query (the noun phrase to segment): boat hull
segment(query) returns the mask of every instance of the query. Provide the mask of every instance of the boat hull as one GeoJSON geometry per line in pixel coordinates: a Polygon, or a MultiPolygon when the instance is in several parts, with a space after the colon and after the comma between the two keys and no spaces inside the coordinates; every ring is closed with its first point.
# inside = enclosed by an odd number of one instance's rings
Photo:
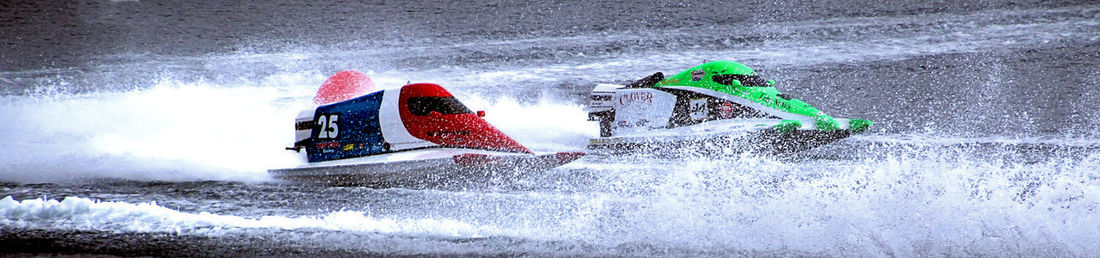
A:
{"type": "Polygon", "coordinates": [[[810,128],[803,128],[782,133],[772,128],[782,120],[770,119],[732,119],[713,121],[706,123],[682,127],[650,130],[646,132],[617,136],[593,138],[588,145],[588,149],[609,151],[613,153],[632,152],[677,153],[711,153],[750,152],[766,154],[782,154],[808,150],[849,137],[851,134],[850,130],[844,129],[829,131],[822,131],[810,128]]]}
{"type": "Polygon", "coordinates": [[[502,178],[512,178],[551,169],[580,158],[585,154],[574,152],[539,153],[532,154],[452,148],[429,148],[325,162],[313,163],[293,168],[273,169],[268,171],[274,178],[293,182],[312,183],[337,186],[419,187],[486,181],[502,178]]]}
{"type": "Polygon", "coordinates": [[[676,137],[650,137],[636,136],[591,138],[588,148],[594,150],[608,151],[612,153],[622,153],[626,152],[635,153],[642,152],[665,153],[688,153],[713,154],[733,152],[740,153],[748,152],[764,154],[784,154],[809,150],[849,137],[851,133],[847,130],[839,130],[828,132],[824,132],[809,130],[801,130],[783,133],[768,130],[745,134],[730,133],[720,134],[696,135],[676,137]]]}

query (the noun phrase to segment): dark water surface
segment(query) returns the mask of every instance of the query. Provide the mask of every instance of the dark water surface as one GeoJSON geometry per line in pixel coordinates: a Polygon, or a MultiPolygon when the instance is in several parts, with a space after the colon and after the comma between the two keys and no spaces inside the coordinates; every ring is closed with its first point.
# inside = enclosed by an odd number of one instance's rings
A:
{"type": "Polygon", "coordinates": [[[0,199],[0,254],[91,254],[176,256],[446,254],[468,255],[943,256],[1088,256],[1100,251],[1100,181],[1100,3],[1075,1],[864,2],[860,1],[770,2],[576,2],[564,4],[540,1],[410,2],[324,2],[268,1],[259,3],[116,1],[65,3],[20,1],[0,3],[0,106],[0,199]],[[778,81],[780,89],[837,116],[875,120],[874,130],[809,152],[777,157],[732,152],[708,155],[594,155],[542,174],[416,189],[380,189],[287,184],[269,178],[265,169],[298,165],[302,158],[282,149],[292,143],[291,120],[309,101],[326,76],[347,68],[366,72],[384,89],[410,82],[439,82],[505,132],[535,150],[579,150],[599,132],[582,111],[587,92],[597,83],[627,81],[658,72],[676,72],[709,60],[737,60],[778,81]]]}

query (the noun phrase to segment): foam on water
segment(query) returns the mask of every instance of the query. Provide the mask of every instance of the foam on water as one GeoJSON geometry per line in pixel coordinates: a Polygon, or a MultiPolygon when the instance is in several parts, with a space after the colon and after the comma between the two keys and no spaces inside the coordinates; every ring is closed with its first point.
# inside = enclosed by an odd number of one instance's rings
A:
{"type": "Polygon", "coordinates": [[[184,82],[164,79],[151,88],[119,92],[103,92],[4,97],[0,117],[6,121],[21,121],[3,124],[1,139],[12,147],[3,149],[0,172],[5,181],[26,182],[62,182],[93,178],[115,178],[149,180],[261,180],[267,177],[264,168],[296,160],[280,149],[293,140],[286,135],[293,135],[288,122],[305,102],[297,99],[307,99],[308,85],[324,79],[318,73],[285,74],[250,83],[252,87],[227,87],[201,82],[184,82]]]}
{"type": "Polygon", "coordinates": [[[137,232],[169,232],[191,234],[220,234],[236,228],[260,228],[293,230],[305,229],[374,232],[378,233],[415,235],[429,233],[434,236],[463,237],[481,237],[492,228],[479,228],[472,225],[448,219],[407,219],[377,218],[361,212],[341,211],[315,217],[297,217],[267,216],[256,218],[213,214],[205,212],[197,213],[185,213],[150,203],[103,202],[77,197],[67,197],[60,201],[55,200],[37,199],[17,201],[9,197],[0,200],[0,214],[3,218],[0,222],[8,226],[27,227],[36,228],[44,223],[54,227],[60,227],[79,230],[117,230],[137,232]]]}
{"type": "MultiPolygon", "coordinates": [[[[293,166],[303,162],[300,156],[283,148],[293,143],[292,122],[298,111],[311,105],[309,100],[326,76],[314,71],[293,73],[278,73],[256,80],[237,79],[227,82],[183,81],[163,77],[151,87],[118,92],[114,91],[82,93],[43,92],[29,96],[5,96],[0,103],[0,119],[20,122],[1,125],[0,139],[9,146],[0,152],[0,176],[4,181],[26,183],[55,182],[77,182],[87,179],[106,178],[140,180],[229,180],[254,182],[268,180],[266,169],[293,166]]],[[[487,111],[489,121],[526,145],[541,150],[567,150],[581,148],[591,128],[580,106],[546,96],[531,106],[509,96],[492,99],[473,92],[458,90],[472,108],[487,111]]],[[[402,73],[371,71],[371,76],[384,88],[394,88],[404,84],[402,73]]],[[[64,84],[55,84],[56,89],[63,89],[64,84]]]]}
{"type": "Polygon", "coordinates": [[[921,133],[860,135],[849,140],[863,142],[882,143],[904,145],[954,145],[977,144],[1020,145],[1043,145],[1067,147],[1096,148],[1100,148],[1100,139],[1093,138],[1086,135],[1060,135],[1038,136],[997,136],[975,137],[961,137],[946,135],[942,135],[926,132],[921,133]]]}
{"type": "MultiPolygon", "coordinates": [[[[728,159],[692,158],[677,161],[675,168],[650,167],[621,171],[599,183],[636,198],[625,200],[604,200],[584,210],[595,223],[586,226],[600,229],[604,235],[589,240],[609,244],[629,242],[657,242],[671,246],[711,249],[774,251],[794,251],[816,254],[863,255],[928,255],[951,253],[1050,255],[1085,254],[1097,251],[1095,244],[1100,238],[1091,233],[1100,228],[1100,218],[1095,211],[1100,208],[1100,154],[1095,151],[1035,162],[1023,162],[1005,157],[979,158],[985,150],[907,149],[897,146],[868,149],[866,153],[889,153],[882,156],[871,155],[850,160],[778,160],[764,157],[742,156],[728,159]]],[[[629,166],[639,160],[629,157],[613,163],[629,166]]]]}
{"type": "Polygon", "coordinates": [[[0,222],[10,227],[174,232],[215,235],[238,229],[318,230],[336,232],[366,232],[448,238],[505,237],[544,241],[580,241],[610,248],[635,244],[694,250],[837,255],[931,255],[947,253],[974,253],[1012,255],[1086,255],[1097,251],[1098,236],[1093,233],[1100,228],[1100,172],[1100,153],[1092,152],[1053,158],[1037,162],[1020,162],[1010,159],[973,157],[982,150],[906,150],[902,147],[869,147],[868,153],[888,153],[843,159],[786,160],[748,155],[720,159],[691,157],[671,160],[649,160],[626,156],[590,165],[600,174],[591,185],[560,194],[546,193],[482,194],[459,192],[431,192],[435,204],[411,204],[407,207],[380,207],[367,210],[332,212],[315,216],[243,216],[180,212],[151,203],[101,202],[75,196],[59,201],[36,199],[18,201],[8,197],[0,202],[0,222]],[[447,207],[461,204],[458,212],[447,207]]]}

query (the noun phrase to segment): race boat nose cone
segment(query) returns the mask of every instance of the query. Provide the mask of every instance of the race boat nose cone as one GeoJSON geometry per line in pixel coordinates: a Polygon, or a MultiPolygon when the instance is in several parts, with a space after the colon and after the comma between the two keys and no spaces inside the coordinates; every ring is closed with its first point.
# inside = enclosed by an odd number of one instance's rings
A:
{"type": "Polygon", "coordinates": [[[334,103],[346,100],[372,92],[377,91],[375,84],[367,75],[357,71],[350,70],[346,70],[337,73],[326,80],[319,89],[313,101],[316,105],[322,105],[334,103]]]}
{"type": "Polygon", "coordinates": [[[849,126],[850,130],[854,133],[861,133],[870,128],[873,124],[873,122],[869,120],[859,119],[851,119],[849,123],[850,124],[849,126]]]}
{"type": "Polygon", "coordinates": [[[404,122],[405,127],[412,136],[434,143],[445,146],[460,147],[516,152],[532,153],[529,149],[521,145],[482,119],[478,114],[471,111],[439,85],[427,83],[409,84],[402,88],[399,102],[401,118],[404,122]]]}

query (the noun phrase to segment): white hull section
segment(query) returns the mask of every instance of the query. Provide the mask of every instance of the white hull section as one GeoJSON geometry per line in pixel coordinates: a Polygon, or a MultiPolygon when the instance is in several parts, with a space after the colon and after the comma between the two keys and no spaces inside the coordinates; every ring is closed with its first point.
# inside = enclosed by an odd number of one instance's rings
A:
{"type": "Polygon", "coordinates": [[[724,120],[716,120],[694,125],[632,133],[607,137],[590,138],[589,149],[613,149],[627,151],[644,151],[648,150],[667,151],[669,147],[694,149],[704,152],[727,148],[768,153],[780,153],[800,151],[812,148],[847,137],[850,133],[846,130],[838,130],[830,132],[819,132],[814,128],[805,126],[791,132],[779,133],[771,129],[781,121],[781,119],[728,119],[724,120]]]}
{"type": "Polygon", "coordinates": [[[384,137],[389,144],[391,150],[402,150],[438,146],[437,144],[419,139],[411,135],[402,121],[398,105],[401,89],[388,89],[383,95],[383,99],[380,105],[379,116],[380,129],[384,137]]]}

